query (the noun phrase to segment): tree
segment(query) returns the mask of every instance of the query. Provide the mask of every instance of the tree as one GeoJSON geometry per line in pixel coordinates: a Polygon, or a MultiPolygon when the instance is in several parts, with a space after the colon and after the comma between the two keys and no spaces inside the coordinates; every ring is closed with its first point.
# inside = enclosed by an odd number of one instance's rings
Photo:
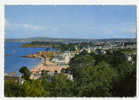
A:
{"type": "Polygon", "coordinates": [[[106,61],[114,67],[116,67],[120,64],[127,62],[127,60],[125,54],[123,53],[119,50],[113,50],[113,52],[112,53],[105,56],[106,59],[104,60],[106,61]]]}
{"type": "Polygon", "coordinates": [[[49,92],[45,90],[44,89],[42,85],[42,80],[33,80],[31,81],[25,81],[24,85],[23,83],[23,87],[24,91],[23,89],[24,93],[24,96],[36,97],[40,97],[49,96],[49,92]]]}
{"type": "Polygon", "coordinates": [[[19,72],[22,73],[22,78],[26,79],[24,80],[29,80],[29,78],[31,74],[27,67],[25,66],[21,67],[19,70],[19,72]]]}
{"type": "Polygon", "coordinates": [[[100,63],[94,67],[90,66],[84,69],[84,73],[87,73],[83,76],[85,77],[79,80],[81,81],[77,82],[79,83],[78,85],[80,86],[79,93],[78,95],[81,96],[86,96],[88,97],[93,96],[98,97],[111,96],[111,91],[110,93],[112,81],[117,75],[116,71],[108,64],[106,62],[102,62],[100,63]]]}
{"type": "Polygon", "coordinates": [[[52,81],[51,80],[51,76],[47,73],[50,71],[44,70],[43,70],[39,79],[42,80],[52,81]]]}
{"type": "Polygon", "coordinates": [[[72,73],[74,78],[78,79],[82,78],[82,76],[83,72],[82,72],[84,68],[90,66],[94,66],[95,62],[94,57],[90,55],[87,53],[82,53],[84,54],[80,53],[82,54],[77,55],[73,58],[71,59],[69,64],[70,66],[70,68],[69,68],[72,73]]]}
{"type": "Polygon", "coordinates": [[[4,95],[7,97],[19,97],[24,95],[24,92],[22,86],[21,86],[16,82],[14,81],[16,80],[4,80],[4,95]]]}
{"type": "MultiPolygon", "coordinates": [[[[130,64],[126,59],[124,54],[120,51],[115,50],[106,54],[98,54],[92,53],[88,54],[87,52],[83,52],[78,55],[75,55],[71,60],[69,64],[71,66],[66,69],[62,69],[62,73],[59,74],[59,73],[51,75],[48,74],[48,71],[42,71],[42,73],[40,79],[36,80],[29,80],[30,73],[28,69],[24,66],[19,70],[22,74],[22,76],[26,81],[21,85],[14,81],[9,80],[5,80],[5,86],[4,88],[5,96],[21,96],[42,97],[69,97],[73,96],[82,97],[86,96],[87,97],[105,97],[116,96],[121,97],[126,96],[136,96],[136,62],[134,64],[130,64]],[[72,74],[73,76],[73,80],[68,80],[66,75],[68,74],[72,74]]],[[[132,60],[136,61],[136,58],[136,57],[132,60]]]]}
{"type": "Polygon", "coordinates": [[[113,83],[112,88],[112,94],[113,96],[122,97],[129,97],[136,96],[136,69],[133,69],[135,70],[131,70],[133,71],[125,75],[125,77],[121,77],[118,81],[113,83]]]}
{"type": "Polygon", "coordinates": [[[60,73],[62,74],[57,74],[53,76],[51,76],[51,81],[43,80],[43,86],[45,90],[49,91],[50,95],[50,96],[55,97],[68,97],[73,96],[73,89],[74,91],[73,86],[73,81],[68,80],[66,75],[63,74],[65,73],[60,73]]]}
{"type": "Polygon", "coordinates": [[[27,80],[22,84],[24,85],[19,84],[13,80],[5,80],[4,91],[5,96],[8,97],[38,97],[49,96],[49,91],[45,90],[42,84],[42,80],[27,80]]]}

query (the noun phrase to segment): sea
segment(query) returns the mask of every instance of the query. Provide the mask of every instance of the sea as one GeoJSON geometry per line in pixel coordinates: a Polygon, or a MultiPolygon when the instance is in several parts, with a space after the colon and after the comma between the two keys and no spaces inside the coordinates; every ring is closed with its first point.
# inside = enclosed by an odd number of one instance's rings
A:
{"type": "MultiPolygon", "coordinates": [[[[5,42],[4,51],[5,55],[4,60],[4,73],[15,72],[18,74],[16,75],[20,75],[19,70],[22,66],[26,66],[29,69],[31,69],[41,63],[41,59],[33,58],[27,58],[21,57],[29,54],[33,54],[40,51],[46,51],[46,49],[46,48],[22,48],[21,45],[25,42],[5,42]]],[[[52,48],[48,48],[50,49],[47,49],[49,51],[53,51],[56,49],[52,48]]]]}

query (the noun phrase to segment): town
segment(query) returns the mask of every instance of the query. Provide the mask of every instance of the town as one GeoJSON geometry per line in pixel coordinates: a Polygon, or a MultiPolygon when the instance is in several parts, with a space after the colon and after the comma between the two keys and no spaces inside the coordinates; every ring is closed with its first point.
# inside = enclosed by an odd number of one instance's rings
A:
{"type": "MultiPolygon", "coordinates": [[[[136,57],[136,40],[134,39],[120,39],[118,40],[103,40],[99,41],[99,40],[94,42],[88,41],[77,41],[63,42],[59,43],[55,42],[53,43],[52,41],[52,44],[60,44],[61,46],[61,43],[66,45],[69,44],[73,45],[74,49],[73,50],[69,50],[71,49],[70,47],[63,51],[58,50],[54,51],[41,51],[34,54],[25,55],[24,57],[33,58],[40,58],[42,61],[43,62],[36,67],[30,70],[31,74],[30,79],[38,79],[40,78],[43,71],[48,71],[49,76],[50,75],[54,75],[56,73],[66,72],[64,70],[68,68],[69,67],[69,63],[70,61],[74,56],[79,54],[85,51],[88,53],[92,53],[92,52],[96,54],[107,54],[107,52],[112,52],[113,50],[117,50],[119,49],[125,53],[126,55],[127,60],[132,64],[134,64],[133,58],[136,57]]],[[[11,72],[6,74],[5,73],[5,77],[18,77],[15,72],[11,72]]],[[[68,79],[73,80],[73,78],[72,74],[66,73],[64,74],[67,75],[68,79]]],[[[37,41],[39,42],[35,41],[37,44],[43,42],[37,41]]],[[[48,46],[49,45],[43,45],[44,48],[48,46]]],[[[36,46],[39,47],[40,47],[40,45],[36,46]]],[[[21,80],[21,77],[18,78],[21,80]]],[[[64,47],[60,47],[60,49],[62,48],[64,47]]],[[[48,44],[47,41],[46,44],[48,44]]],[[[34,41],[33,43],[35,44],[34,41]]],[[[29,42],[28,44],[30,44],[29,42]]]]}

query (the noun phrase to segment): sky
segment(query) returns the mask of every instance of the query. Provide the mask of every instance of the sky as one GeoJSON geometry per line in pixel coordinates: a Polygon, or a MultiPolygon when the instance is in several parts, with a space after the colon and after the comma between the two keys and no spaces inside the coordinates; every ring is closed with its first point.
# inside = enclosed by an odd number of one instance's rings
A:
{"type": "Polygon", "coordinates": [[[77,38],[94,39],[115,38],[136,38],[136,6],[130,6],[102,5],[42,5],[38,6],[24,5],[9,5],[5,6],[5,37],[8,38],[18,38],[39,37],[44,37],[65,38],[77,38]]]}

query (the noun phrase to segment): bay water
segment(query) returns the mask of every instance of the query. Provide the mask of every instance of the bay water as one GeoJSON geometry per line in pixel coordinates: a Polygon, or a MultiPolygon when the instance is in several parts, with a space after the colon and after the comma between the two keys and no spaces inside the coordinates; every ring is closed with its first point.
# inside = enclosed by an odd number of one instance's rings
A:
{"type": "MultiPolygon", "coordinates": [[[[47,49],[45,48],[22,48],[21,45],[25,42],[5,42],[5,46],[4,51],[5,55],[4,62],[4,73],[15,72],[18,74],[19,74],[19,69],[23,66],[29,67],[27,68],[30,69],[36,66],[41,63],[41,59],[31,58],[25,58],[20,56],[24,56],[29,54],[33,54],[37,52],[44,51],[47,49]]],[[[53,49],[52,48],[48,49],[48,50],[52,51],[53,49]]]]}

